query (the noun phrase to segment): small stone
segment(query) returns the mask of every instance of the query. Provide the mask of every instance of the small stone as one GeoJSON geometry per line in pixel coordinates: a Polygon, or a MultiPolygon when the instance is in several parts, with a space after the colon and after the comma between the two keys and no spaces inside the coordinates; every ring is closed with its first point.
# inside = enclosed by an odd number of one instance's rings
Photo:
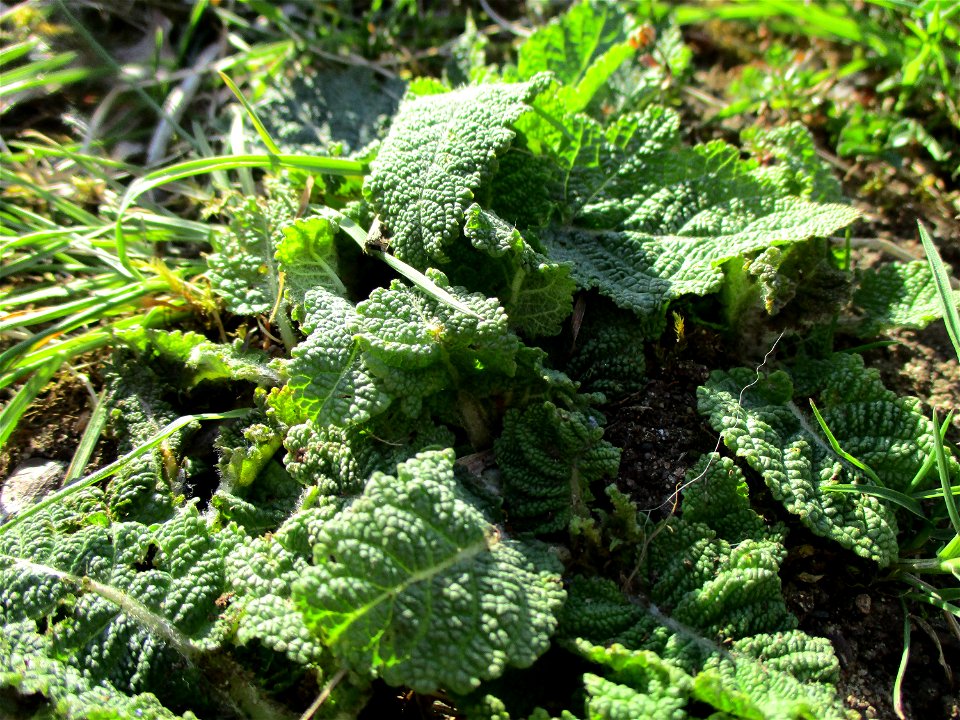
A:
{"type": "Polygon", "coordinates": [[[65,463],[53,460],[37,458],[21,463],[3,483],[0,493],[0,517],[4,518],[15,515],[28,506],[38,501],[46,494],[56,489],[62,480],[66,469],[65,463]]]}
{"type": "Polygon", "coordinates": [[[866,615],[870,614],[872,607],[872,602],[870,596],[866,594],[858,594],[855,599],[855,605],[862,614],[866,615]]]}

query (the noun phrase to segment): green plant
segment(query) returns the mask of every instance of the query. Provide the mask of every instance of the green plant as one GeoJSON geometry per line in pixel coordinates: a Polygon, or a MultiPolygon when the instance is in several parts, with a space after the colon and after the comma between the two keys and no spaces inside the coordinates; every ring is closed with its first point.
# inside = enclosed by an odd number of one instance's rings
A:
{"type": "MultiPolygon", "coordinates": [[[[287,717],[303,710],[305,692],[316,693],[307,715],[354,718],[383,683],[436,697],[471,717],[845,717],[830,642],[800,632],[780,588],[788,528],[753,511],[743,474],[733,460],[707,453],[687,474],[680,513],[655,524],[614,484],[621,452],[605,438],[603,404],[641,388],[646,352],[678,311],[741,339],[767,320],[807,312],[809,296],[841,278],[818,311],[865,334],[911,319],[929,322],[928,295],[939,275],[902,271],[918,291],[898,304],[851,275],[824,239],[857,219],[799,125],[745,135],[749,153],[721,141],[691,146],[680,134],[680,114],[663,103],[689,60],[673,25],[662,23],[654,47],[641,46],[647,28],[613,2],[581,2],[520,44],[515,64],[489,65],[477,39],[449,80],[412,79],[401,103],[369,103],[348,138],[318,101],[309,153],[289,133],[304,93],[337,86],[328,78],[285,84],[259,102],[240,101],[256,133],[234,132],[232,153],[192,158],[141,174],[90,219],[106,286],[155,292],[183,288],[185,312],[195,294],[221,309],[220,324],[166,330],[134,318],[103,337],[113,347],[102,408],[119,460],[72,482],[0,526],[0,684],[45,700],[56,715],[287,717]],[[207,174],[214,182],[202,199],[204,223],[165,224],[208,232],[211,252],[162,266],[149,262],[155,237],[146,232],[136,205],[207,174]],[[865,319],[840,315],[848,284],[860,290],[865,319]],[[536,680],[558,661],[571,677],[566,690],[536,680]],[[236,170],[243,196],[223,181],[236,170]]],[[[703,392],[703,407],[733,450],[766,474],[769,488],[813,528],[882,565],[901,562],[894,497],[911,510],[937,494],[922,468],[957,469],[940,444],[941,427],[889,392],[851,355],[830,355],[752,383],[754,373],[718,371],[703,392]],[[831,493],[843,476],[860,481],[853,461],[878,467],[887,491],[831,493]],[[817,394],[831,446],[792,400],[817,394]],[[866,433],[869,401],[892,451],[866,433]]],[[[50,321],[104,319],[97,302],[37,311],[38,335],[60,332],[50,321]]],[[[20,271],[69,260],[83,236],[70,224],[64,253],[18,257],[20,271]]],[[[7,429],[54,370],[49,364],[3,412],[7,429]]],[[[350,71],[352,99],[386,87],[362,71],[350,71]]],[[[10,372],[30,372],[15,344],[10,372]]],[[[248,3],[228,21],[239,29],[248,3]]],[[[942,517],[924,520],[939,533],[942,517]]]]}
{"type": "MultiPolygon", "coordinates": [[[[802,363],[790,369],[790,376],[781,370],[755,383],[746,367],[713,374],[707,385],[700,389],[700,409],[722,435],[724,442],[763,476],[774,498],[811,530],[889,568],[891,578],[907,586],[902,599],[923,602],[960,619],[960,587],[948,577],[960,580],[958,561],[960,549],[960,520],[955,497],[960,487],[960,465],[943,439],[951,417],[941,424],[934,408],[931,419],[924,416],[915,398],[898,398],[882,386],[877,375],[865,369],[856,355],[834,355],[825,360],[802,363]],[[816,394],[825,410],[809,399],[815,425],[792,399],[816,394]]],[[[909,652],[909,620],[905,609],[904,653],[894,689],[894,705],[903,718],[901,684],[909,652]]],[[[946,301],[945,314],[956,311],[948,288],[941,297],[946,301]]]]}

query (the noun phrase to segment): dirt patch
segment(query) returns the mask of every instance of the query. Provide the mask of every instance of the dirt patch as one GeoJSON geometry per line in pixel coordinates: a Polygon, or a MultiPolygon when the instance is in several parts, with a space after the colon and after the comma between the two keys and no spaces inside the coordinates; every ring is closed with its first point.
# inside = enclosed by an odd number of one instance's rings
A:
{"type": "Polygon", "coordinates": [[[956,411],[953,421],[954,430],[960,431],[960,365],[943,323],[939,321],[922,330],[898,330],[890,333],[890,337],[896,344],[868,351],[864,355],[866,366],[875,368],[880,372],[886,386],[900,395],[909,395],[919,397],[930,406],[936,407],[941,419],[951,410],[956,411]]]}
{"type": "MultiPolygon", "coordinates": [[[[59,460],[67,463],[71,461],[91,415],[93,400],[86,385],[74,375],[62,372],[41,392],[37,399],[24,415],[0,456],[0,478],[5,478],[22,462],[33,459],[59,460]]],[[[99,464],[99,454],[103,449],[98,447],[91,461],[99,464]]]]}
{"type": "MultiPolygon", "coordinates": [[[[850,555],[803,529],[794,527],[788,538],[790,550],[781,570],[785,599],[805,632],[830,639],[841,665],[841,677],[838,689],[848,705],[867,719],[895,720],[893,688],[903,649],[904,608],[898,598],[907,588],[903,582],[887,579],[871,564],[850,555]]],[[[903,687],[903,709],[906,717],[919,719],[960,718],[956,689],[945,667],[960,667],[960,644],[949,633],[945,624],[932,608],[918,602],[908,602],[906,607],[911,619],[910,659],[903,687]]]]}
{"type": "Polygon", "coordinates": [[[643,389],[608,410],[610,420],[604,437],[622,450],[618,485],[621,491],[629,495],[641,511],[649,512],[652,520],[660,520],[672,513],[679,489],[683,483],[686,472],[699,458],[701,453],[713,450],[716,444],[716,436],[697,414],[696,389],[706,381],[709,372],[706,366],[692,360],[681,360],[656,369],[643,389]]]}

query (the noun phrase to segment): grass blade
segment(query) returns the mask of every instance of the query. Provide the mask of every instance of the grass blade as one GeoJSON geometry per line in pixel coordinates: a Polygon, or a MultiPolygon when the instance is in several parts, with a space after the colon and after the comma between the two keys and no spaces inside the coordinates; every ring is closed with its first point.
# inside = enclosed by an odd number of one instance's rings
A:
{"type": "MultiPolygon", "coordinates": [[[[909,488],[911,491],[918,487],[928,474],[937,461],[937,451],[935,446],[928,455],[923,464],[910,483],[909,488]]],[[[934,442],[942,444],[954,413],[951,411],[940,430],[937,438],[934,442]]],[[[926,497],[933,497],[933,495],[926,495],[914,492],[910,494],[917,499],[922,499],[926,497]]],[[[933,491],[938,494],[942,492],[942,489],[933,491]]]]}
{"type": "Polygon", "coordinates": [[[96,404],[85,429],[77,448],[65,473],[63,484],[68,485],[81,476],[82,472],[87,466],[106,423],[109,408],[105,402],[106,390],[102,390],[97,399],[96,404]]]}
{"type": "Polygon", "coordinates": [[[377,248],[371,248],[367,244],[368,233],[350,219],[334,210],[337,220],[340,227],[357,242],[364,251],[377,256],[381,259],[390,267],[439,301],[463,313],[476,318],[480,317],[477,313],[462,303],[448,292],[434,283],[431,279],[416,269],[394,256],[377,248]]]}
{"type": "Polygon", "coordinates": [[[137,314],[57,342],[52,341],[32,351],[15,361],[8,370],[0,374],[0,389],[18,381],[38,370],[56,355],[61,355],[68,360],[90,351],[99,349],[117,341],[118,337],[124,330],[154,327],[161,327],[190,316],[193,311],[185,308],[157,306],[144,313],[137,314]]]}
{"type": "Polygon", "coordinates": [[[271,154],[280,155],[281,151],[272,138],[260,119],[255,110],[229,76],[222,71],[219,71],[219,75],[241,104],[254,126],[257,133],[271,154]]]}
{"type": "MultiPolygon", "coordinates": [[[[944,444],[939,431],[940,427],[936,408],[933,408],[932,417],[934,428],[934,450],[936,457],[938,471],[944,495],[944,500],[950,520],[956,535],[960,537],[960,510],[958,510],[957,501],[953,494],[952,484],[944,444]]],[[[949,416],[945,424],[951,420],[949,416]]]]}
{"type": "Polygon", "coordinates": [[[212,420],[242,419],[252,412],[252,408],[243,408],[219,413],[204,413],[183,416],[171,422],[156,433],[147,441],[115,461],[79,481],[64,487],[21,512],[0,527],[0,536],[29,518],[83,489],[91,486],[113,475],[121,470],[131,461],[156,447],[176,432],[194,423],[212,420]]]}
{"type": "Polygon", "coordinates": [[[902,686],[909,660],[910,652],[910,644],[911,632],[909,614],[906,607],[906,603],[901,598],[901,604],[904,612],[903,635],[903,648],[899,665],[893,688],[893,703],[897,716],[902,720],[906,720],[906,716],[903,709],[902,686]]]}
{"type": "Polygon", "coordinates": [[[944,321],[956,354],[960,361],[960,317],[946,268],[929,234],[922,223],[918,223],[919,232],[925,253],[932,272],[938,295],[943,311],[944,321]]]}
{"type": "Polygon", "coordinates": [[[928,519],[917,500],[912,497],[886,487],[879,485],[832,484],[823,485],[821,489],[826,492],[834,492],[870,495],[895,504],[905,509],[924,520],[928,519]]]}
{"type": "MultiPolygon", "coordinates": [[[[78,35],[85,41],[88,46],[103,62],[108,70],[117,78],[125,78],[124,70],[108,51],[99,43],[82,22],[72,14],[63,0],[56,0],[57,7],[78,35]]],[[[162,107],[141,87],[135,83],[129,83],[129,88],[140,97],[142,101],[160,117],[171,123],[183,139],[196,150],[198,149],[195,141],[175,120],[165,113],[162,107]]]]}
{"type": "Polygon", "coordinates": [[[104,298],[92,308],[79,312],[36,333],[0,353],[0,371],[7,370],[17,358],[27,353],[48,338],[73,330],[83,325],[100,319],[125,306],[129,306],[136,300],[149,293],[166,288],[166,283],[154,279],[123,290],[108,298],[104,298]]]}
{"type": "Polygon", "coordinates": [[[10,312],[0,317],[0,333],[15,328],[23,328],[52,321],[76,311],[80,311],[99,304],[104,300],[102,293],[100,297],[94,296],[81,297],[70,301],[33,309],[10,312]]]}
{"type": "Polygon", "coordinates": [[[7,64],[27,54],[36,47],[40,42],[39,37],[32,37],[27,40],[0,49],[0,66],[7,64]]]}
{"type": "Polygon", "coordinates": [[[39,369],[4,407],[0,415],[0,449],[2,449],[16,428],[21,417],[40,392],[54,376],[64,362],[62,356],[53,359],[39,369]]]}
{"type": "Polygon", "coordinates": [[[5,69],[3,73],[3,81],[0,85],[0,96],[20,91],[24,82],[29,83],[27,87],[40,86],[46,84],[46,77],[74,61],[78,57],[76,52],[66,52],[60,54],[33,61],[13,69],[5,69]]]}
{"type": "Polygon", "coordinates": [[[289,168],[334,175],[361,176],[367,171],[367,164],[359,161],[337,158],[292,154],[267,155],[258,154],[254,155],[239,155],[217,156],[182,162],[148,174],[132,183],[120,202],[115,230],[116,254],[130,278],[140,279],[142,275],[131,263],[127,252],[123,224],[124,215],[138,197],[154,188],[183,179],[212,172],[246,167],[289,168]]]}
{"type": "Polygon", "coordinates": [[[813,399],[810,399],[810,405],[815,416],[831,447],[835,453],[862,471],[877,485],[882,487],[883,483],[873,470],[859,460],[842,449],[835,437],[826,424],[813,399]]]}
{"type": "Polygon", "coordinates": [[[193,37],[201,17],[209,4],[209,0],[195,0],[186,28],[178,44],[177,54],[178,64],[182,64],[184,58],[185,58],[190,41],[193,37]]]}

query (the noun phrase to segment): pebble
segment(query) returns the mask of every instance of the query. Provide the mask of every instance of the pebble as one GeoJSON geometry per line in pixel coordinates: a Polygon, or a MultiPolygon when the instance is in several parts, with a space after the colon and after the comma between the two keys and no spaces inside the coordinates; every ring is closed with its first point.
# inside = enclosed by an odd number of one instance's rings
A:
{"type": "Polygon", "coordinates": [[[3,483],[0,493],[0,520],[15,515],[28,506],[36,502],[49,492],[53,491],[59,486],[66,471],[66,464],[55,460],[36,458],[21,463],[3,483]]]}

